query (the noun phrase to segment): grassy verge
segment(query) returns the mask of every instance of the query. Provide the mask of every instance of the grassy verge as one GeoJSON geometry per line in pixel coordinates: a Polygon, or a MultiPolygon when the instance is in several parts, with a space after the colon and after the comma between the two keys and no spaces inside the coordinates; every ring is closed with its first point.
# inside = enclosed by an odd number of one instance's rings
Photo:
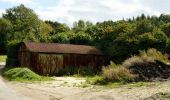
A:
{"type": "Polygon", "coordinates": [[[104,80],[101,76],[94,76],[92,77],[86,77],[86,82],[81,85],[81,87],[88,87],[93,85],[97,86],[101,86],[105,88],[115,88],[124,86],[130,88],[136,87],[147,86],[151,86],[159,84],[159,81],[158,83],[152,82],[131,82],[131,83],[123,81],[118,81],[112,82],[104,80]]]}
{"type": "Polygon", "coordinates": [[[0,62],[5,62],[7,57],[6,55],[0,55],[0,62]]]}
{"type": "Polygon", "coordinates": [[[28,82],[43,81],[48,81],[53,80],[53,79],[49,77],[41,76],[35,73],[29,69],[27,68],[4,68],[3,71],[3,76],[8,80],[13,81],[28,82]]]}

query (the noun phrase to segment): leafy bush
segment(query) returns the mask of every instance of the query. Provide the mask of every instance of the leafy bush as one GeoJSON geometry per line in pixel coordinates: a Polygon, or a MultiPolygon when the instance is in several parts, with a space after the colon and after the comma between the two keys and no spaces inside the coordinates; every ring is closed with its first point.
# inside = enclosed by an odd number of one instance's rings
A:
{"type": "Polygon", "coordinates": [[[8,79],[14,81],[12,80],[17,81],[37,81],[48,80],[52,80],[52,79],[47,77],[43,77],[35,73],[29,69],[27,68],[13,68],[11,69],[4,69],[3,72],[3,76],[8,79]]]}
{"type": "Polygon", "coordinates": [[[69,43],[70,42],[70,38],[68,33],[66,33],[62,32],[64,33],[59,33],[55,35],[51,36],[53,37],[51,38],[54,43],[69,43]]]}
{"type": "Polygon", "coordinates": [[[103,67],[102,71],[102,75],[104,79],[108,81],[113,81],[111,82],[116,81],[121,81],[125,82],[132,81],[135,77],[135,75],[131,74],[130,70],[122,66],[114,64],[115,63],[111,63],[111,65],[104,67],[103,67]]]}
{"type": "Polygon", "coordinates": [[[8,43],[8,45],[7,49],[8,47],[7,56],[6,66],[10,67],[11,66],[18,66],[19,62],[18,64],[18,54],[19,46],[20,42],[16,40],[12,41],[8,43]]]}

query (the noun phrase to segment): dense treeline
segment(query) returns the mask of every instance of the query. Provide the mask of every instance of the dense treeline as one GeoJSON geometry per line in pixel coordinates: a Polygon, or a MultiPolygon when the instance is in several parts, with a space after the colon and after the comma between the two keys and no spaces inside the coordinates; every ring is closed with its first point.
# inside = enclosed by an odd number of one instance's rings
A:
{"type": "Polygon", "coordinates": [[[92,45],[96,46],[102,50],[106,54],[112,55],[116,59],[121,61],[131,55],[138,53],[139,50],[145,50],[149,48],[155,48],[163,52],[170,53],[170,15],[161,14],[159,17],[155,16],[147,16],[143,14],[137,17],[124,20],[114,21],[109,21],[99,22],[95,24],[88,21],[79,20],[79,21],[74,23],[72,28],[64,24],[60,23],[56,21],[57,22],[49,21],[44,21],[40,20],[34,11],[28,8],[23,5],[19,5],[21,6],[14,7],[6,10],[0,19],[0,47],[2,52],[2,50],[6,51],[7,45],[8,43],[16,41],[28,41],[45,42],[66,43],[86,45],[92,45]]]}

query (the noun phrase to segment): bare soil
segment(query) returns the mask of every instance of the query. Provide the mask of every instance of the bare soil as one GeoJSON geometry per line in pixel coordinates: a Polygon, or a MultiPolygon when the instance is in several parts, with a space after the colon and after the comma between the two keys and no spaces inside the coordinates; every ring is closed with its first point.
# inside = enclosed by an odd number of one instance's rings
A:
{"type": "Polygon", "coordinates": [[[133,86],[127,85],[115,88],[105,88],[101,86],[91,86],[84,88],[80,87],[85,81],[86,80],[82,79],[71,77],[55,77],[55,80],[50,82],[32,83],[27,83],[11,82],[7,82],[8,86],[14,90],[19,94],[23,95],[25,97],[29,97],[30,99],[31,100],[141,100],[151,96],[157,93],[162,92],[170,93],[170,81],[158,82],[154,82],[149,84],[151,85],[137,86],[133,86]]]}

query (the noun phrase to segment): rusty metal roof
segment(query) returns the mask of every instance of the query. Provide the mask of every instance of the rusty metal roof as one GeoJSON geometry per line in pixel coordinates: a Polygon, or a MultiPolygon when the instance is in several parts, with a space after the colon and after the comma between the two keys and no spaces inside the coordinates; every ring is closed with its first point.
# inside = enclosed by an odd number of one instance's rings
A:
{"type": "Polygon", "coordinates": [[[66,44],[54,43],[46,43],[30,42],[23,42],[28,50],[32,52],[36,52],[49,53],[63,53],[78,54],[89,54],[98,55],[102,55],[102,52],[100,50],[93,46],[81,45],[66,44]]]}

